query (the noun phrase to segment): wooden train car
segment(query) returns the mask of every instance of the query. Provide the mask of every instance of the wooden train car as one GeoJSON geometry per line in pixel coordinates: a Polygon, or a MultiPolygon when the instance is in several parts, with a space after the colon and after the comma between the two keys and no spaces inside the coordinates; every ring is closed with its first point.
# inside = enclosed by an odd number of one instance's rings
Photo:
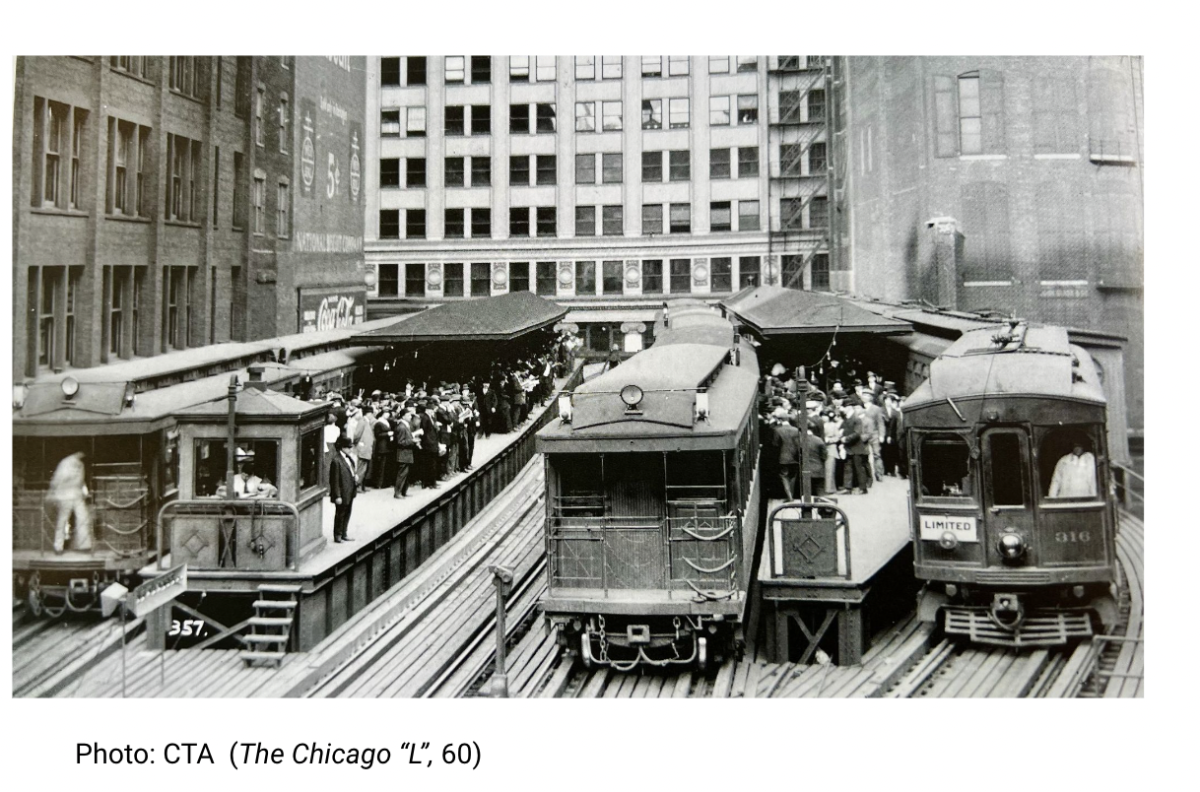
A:
{"type": "Polygon", "coordinates": [[[19,385],[20,398],[13,403],[13,597],[25,601],[34,615],[99,610],[101,591],[112,582],[136,586],[136,573],[156,558],[156,521],[161,507],[177,497],[179,478],[179,436],[174,415],[177,411],[226,397],[229,374],[236,374],[243,383],[304,395],[325,390],[350,391],[357,373],[374,350],[366,347],[346,347],[358,327],[263,341],[222,345],[48,376],[19,385]],[[77,510],[50,485],[63,460],[79,453],[85,494],[77,510]],[[59,515],[65,511],[72,512],[64,530],[58,529],[59,515]]]}
{"type": "Polygon", "coordinates": [[[654,346],[560,398],[560,416],[538,434],[537,447],[544,454],[547,492],[546,535],[550,583],[542,604],[563,645],[578,648],[585,663],[605,664],[624,671],[642,664],[715,663],[739,646],[759,527],[758,426],[756,407],[759,370],[752,346],[737,336],[731,323],[703,304],[672,304],[659,315],[654,346]]]}
{"type": "Polygon", "coordinates": [[[911,470],[915,573],[925,584],[917,605],[921,620],[942,622],[946,634],[964,636],[976,642],[1012,646],[1053,646],[1112,627],[1118,617],[1113,588],[1115,577],[1115,516],[1107,448],[1106,405],[1096,369],[1086,351],[1069,343],[1066,329],[1013,322],[967,332],[930,365],[929,378],[903,403],[911,470]]]}

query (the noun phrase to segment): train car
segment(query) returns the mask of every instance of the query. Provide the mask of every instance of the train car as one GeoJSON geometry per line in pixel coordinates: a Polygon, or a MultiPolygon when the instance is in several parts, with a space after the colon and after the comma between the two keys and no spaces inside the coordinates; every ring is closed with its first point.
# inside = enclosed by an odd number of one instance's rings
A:
{"type": "Polygon", "coordinates": [[[659,315],[654,345],[560,399],[560,415],[537,435],[537,448],[544,454],[547,494],[546,537],[550,580],[542,607],[561,644],[578,649],[584,662],[628,670],[638,666],[718,662],[740,646],[759,527],[758,428],[756,405],[759,370],[753,348],[713,308],[673,304],[659,315]]]}
{"type": "Polygon", "coordinates": [[[346,346],[360,326],[315,334],[222,345],[46,376],[19,385],[15,393],[13,421],[13,590],[16,601],[24,601],[34,615],[60,616],[65,613],[99,610],[100,592],[112,582],[136,586],[136,572],[156,559],[156,515],[177,495],[179,470],[177,411],[226,397],[230,373],[250,387],[265,387],[302,396],[334,390],[349,394],[378,355],[373,348],[346,346]]]}
{"type": "Polygon", "coordinates": [[[1064,328],[1011,323],[968,331],[930,365],[929,378],[903,403],[912,485],[911,511],[916,576],[925,583],[917,604],[920,619],[940,622],[948,635],[964,636],[975,642],[1018,647],[1058,645],[1110,629],[1116,623],[1115,576],[1115,507],[1111,496],[1105,401],[1096,369],[1087,351],[1070,343],[1064,328]]]}

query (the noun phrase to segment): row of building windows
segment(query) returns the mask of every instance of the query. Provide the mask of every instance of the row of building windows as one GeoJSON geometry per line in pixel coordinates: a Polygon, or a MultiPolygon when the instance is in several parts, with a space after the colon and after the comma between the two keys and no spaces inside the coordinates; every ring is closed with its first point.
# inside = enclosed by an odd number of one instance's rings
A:
{"type": "MultiPolygon", "coordinates": [[[[641,178],[643,183],[663,183],[665,174],[669,182],[685,182],[691,179],[690,150],[642,151],[641,178]]],[[[618,184],[624,182],[624,158],[622,152],[577,154],[575,158],[575,184],[618,184]]],[[[556,185],[558,157],[552,154],[510,155],[509,160],[509,186],[556,185]]],[[[756,178],[759,174],[758,146],[736,148],[718,148],[710,150],[709,177],[714,180],[735,178],[733,166],[736,151],[736,178],[756,178]]],[[[491,187],[491,156],[447,157],[444,164],[444,185],[448,187],[491,187]]],[[[380,186],[386,188],[424,188],[428,186],[426,158],[418,157],[404,158],[402,168],[400,158],[380,158],[380,186]],[[405,181],[401,185],[401,172],[405,181]]],[[[820,169],[824,170],[823,152],[819,161],[820,169]]],[[[817,162],[810,156],[810,163],[817,162]]]]}
{"type": "MultiPolygon", "coordinates": [[[[59,369],[77,364],[81,340],[77,331],[77,312],[84,267],[31,267],[28,276],[29,300],[38,309],[30,314],[30,338],[35,340],[37,347],[32,357],[38,367],[59,369]]],[[[141,325],[147,270],[144,266],[104,266],[101,285],[102,291],[103,320],[99,328],[102,354],[106,360],[144,355],[150,352],[145,336],[150,329],[141,325]]],[[[161,329],[162,351],[191,347],[199,343],[193,324],[194,309],[199,307],[196,283],[198,268],[169,266],[162,269],[161,329]]]]}
{"type": "MultiPolygon", "coordinates": [[[[762,229],[760,200],[710,201],[709,226],[711,232],[758,231],[762,229]]],[[[642,204],[640,233],[644,235],[692,233],[692,207],[689,203],[642,204]]],[[[622,236],[625,232],[623,205],[591,206],[575,206],[574,237],[597,236],[597,221],[600,217],[599,235],[622,236]]],[[[557,207],[511,207],[509,211],[509,237],[558,237],[557,207]]],[[[472,238],[489,238],[492,233],[491,209],[486,207],[464,208],[455,207],[444,209],[444,238],[463,238],[469,225],[472,238]]],[[[400,239],[401,212],[404,212],[405,239],[425,239],[427,234],[426,209],[383,209],[379,216],[379,239],[400,239]]],[[[817,229],[828,225],[828,211],[825,197],[817,197],[796,206],[787,202],[785,209],[799,211],[798,217],[784,217],[784,229],[817,229]]]]}
{"type": "MultiPolygon", "coordinates": [[[[709,96],[709,126],[756,125],[759,120],[759,98],[757,94],[709,96]]],[[[641,129],[652,130],[663,129],[665,104],[667,128],[678,129],[691,127],[691,99],[686,97],[643,99],[641,103],[641,129]]],[[[575,102],[575,132],[594,132],[619,131],[624,129],[623,101],[607,101],[575,102]]],[[[448,136],[479,136],[492,134],[491,105],[446,105],[443,132],[448,136]]],[[[557,103],[530,104],[510,104],[509,109],[509,134],[544,134],[557,132],[557,103]]],[[[779,94],[781,123],[823,122],[825,118],[825,95],[823,90],[812,90],[803,94],[799,91],[786,91],[779,94]],[[807,113],[801,109],[806,102],[807,113]]],[[[406,137],[425,137],[427,133],[427,116],[425,107],[388,108],[381,111],[380,134],[385,137],[399,137],[403,128],[406,137]]],[[[284,119],[286,100],[284,96],[279,118],[284,119]]]]}
{"type": "MultiPolygon", "coordinates": [[[[758,256],[711,257],[702,274],[688,258],[641,260],[637,277],[629,277],[624,260],[598,261],[594,260],[574,261],[566,274],[556,261],[512,262],[498,270],[489,262],[451,262],[440,265],[442,297],[478,297],[507,292],[534,292],[545,296],[576,295],[621,295],[627,293],[675,295],[696,293],[697,286],[706,286],[705,292],[729,292],[761,284],[762,258],[758,256]]],[[[427,265],[423,263],[393,264],[378,264],[379,297],[423,297],[428,294],[427,265]]],[[[828,256],[818,253],[812,260],[813,288],[828,288],[828,256]]],[[[804,260],[799,256],[784,256],[783,276],[800,282],[797,274],[804,268],[804,260]]]]}
{"type": "MultiPolygon", "coordinates": [[[[641,105],[641,128],[647,130],[663,129],[665,101],[667,129],[689,128],[691,124],[691,99],[682,97],[643,99],[641,105]]],[[[483,136],[492,134],[491,105],[447,105],[444,109],[444,136],[483,136]]],[[[533,103],[509,105],[509,134],[544,134],[557,132],[557,103],[533,103]]],[[[623,129],[623,110],[621,101],[576,102],[575,109],[575,128],[576,132],[619,131],[623,129]],[[597,122],[597,111],[601,114],[599,128],[597,122]]],[[[710,97],[710,126],[728,126],[735,117],[737,125],[753,125],[758,123],[758,95],[739,95],[710,97]],[[736,107],[736,116],[731,116],[732,107],[736,107]]],[[[425,108],[408,108],[407,136],[423,138],[426,134],[425,108]]],[[[399,136],[401,127],[400,111],[393,109],[381,112],[381,136],[399,136]]]]}
{"type": "MultiPolygon", "coordinates": [[[[428,84],[428,60],[425,56],[381,57],[380,67],[381,84],[385,86],[419,86],[428,84]]],[[[493,59],[489,56],[445,56],[444,61],[444,77],[447,84],[490,84],[493,80],[493,59]]],[[[510,83],[553,82],[558,76],[556,56],[509,56],[509,76],[510,83]]],[[[623,79],[623,56],[575,56],[574,61],[574,80],[623,79]]],[[[687,56],[642,56],[640,70],[643,78],[688,76],[691,72],[691,58],[687,56]]],[[[758,72],[758,56],[708,56],[709,74],[758,72]]]]}
{"type": "MultiPolygon", "coordinates": [[[[40,97],[34,97],[34,162],[31,204],[36,208],[75,211],[88,211],[83,184],[89,171],[85,160],[92,155],[83,145],[89,134],[89,111],[40,97]]],[[[150,127],[109,115],[104,200],[104,212],[110,216],[149,219],[151,210],[146,187],[152,174],[154,138],[150,127]]],[[[167,134],[162,218],[173,223],[199,224],[206,212],[201,189],[204,143],[182,135],[167,134]]],[[[267,174],[257,169],[251,184],[252,231],[257,234],[267,234],[266,210],[267,174]]],[[[242,229],[246,222],[244,154],[233,152],[233,229],[242,229]]],[[[275,234],[282,239],[290,236],[290,185],[288,177],[280,177],[275,185],[275,234]]],[[[212,147],[213,173],[211,223],[218,226],[221,188],[221,148],[212,147]]]]}

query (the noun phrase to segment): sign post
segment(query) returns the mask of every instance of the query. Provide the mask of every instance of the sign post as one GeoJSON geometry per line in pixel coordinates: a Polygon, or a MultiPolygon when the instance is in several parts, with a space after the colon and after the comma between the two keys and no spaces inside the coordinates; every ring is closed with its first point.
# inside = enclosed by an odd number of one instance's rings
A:
{"type": "MultiPolygon", "coordinates": [[[[144,583],[128,593],[125,598],[122,609],[122,698],[126,696],[126,638],[125,627],[127,615],[142,616],[148,614],[169,603],[187,590],[187,565],[183,564],[171,568],[159,576],[144,583]]],[[[165,647],[160,654],[160,684],[165,685],[165,647]]]]}

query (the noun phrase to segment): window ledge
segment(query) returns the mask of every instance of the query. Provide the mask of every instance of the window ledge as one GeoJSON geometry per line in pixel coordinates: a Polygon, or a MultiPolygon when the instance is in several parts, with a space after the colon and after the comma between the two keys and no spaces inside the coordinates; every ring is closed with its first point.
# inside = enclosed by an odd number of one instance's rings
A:
{"type": "Polygon", "coordinates": [[[994,281],[964,281],[962,285],[967,288],[978,287],[1000,287],[1013,285],[1013,280],[996,280],[994,281]]]}
{"type": "Polygon", "coordinates": [[[105,219],[119,222],[136,223],[148,225],[152,223],[151,218],[145,216],[129,215],[113,213],[105,215],[105,219]]]}
{"type": "Polygon", "coordinates": [[[1098,165],[1114,165],[1119,166],[1132,167],[1137,164],[1136,158],[1132,156],[1122,155],[1113,155],[1093,153],[1089,155],[1089,161],[1098,165]]]}
{"type": "Polygon", "coordinates": [[[203,225],[198,221],[189,221],[174,219],[166,219],[163,224],[170,226],[174,226],[188,228],[200,229],[203,225]]]}
{"type": "Polygon", "coordinates": [[[1009,159],[1007,154],[984,154],[964,155],[960,154],[959,157],[960,161],[996,161],[1009,159]]]}
{"type": "Polygon", "coordinates": [[[205,101],[201,98],[183,93],[183,92],[173,88],[169,88],[169,93],[177,97],[194,102],[200,105],[204,105],[205,101]]]}
{"type": "Polygon", "coordinates": [[[109,69],[111,73],[117,74],[127,78],[150,86],[154,86],[154,82],[148,78],[140,76],[118,68],[109,66],[109,69]]]}
{"type": "Polygon", "coordinates": [[[31,207],[30,211],[34,214],[60,216],[78,218],[86,218],[90,216],[89,212],[83,211],[76,209],[67,209],[56,207],[31,207]]]}

